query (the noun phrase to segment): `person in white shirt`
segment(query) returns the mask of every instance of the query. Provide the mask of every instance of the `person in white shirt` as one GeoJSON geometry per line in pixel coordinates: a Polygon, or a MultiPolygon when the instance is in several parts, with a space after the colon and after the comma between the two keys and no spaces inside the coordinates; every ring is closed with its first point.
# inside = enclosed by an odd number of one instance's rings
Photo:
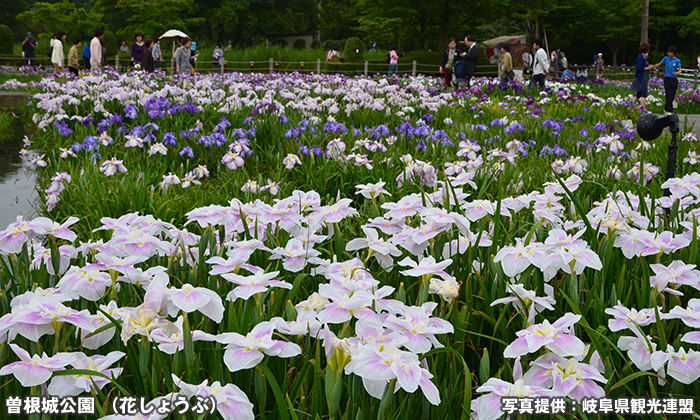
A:
{"type": "Polygon", "coordinates": [[[533,62],[533,72],[530,84],[531,87],[538,87],[543,89],[545,86],[545,78],[549,68],[549,61],[546,53],[542,47],[543,43],[541,39],[536,39],[533,43],[533,47],[535,51],[535,54],[533,62]]]}
{"type": "Polygon", "coordinates": [[[56,39],[51,43],[52,51],[52,55],[51,60],[54,66],[54,73],[58,74],[62,73],[64,69],[65,55],[62,42],[66,39],[67,34],[63,31],[59,31],[56,35],[56,39]]]}
{"type": "Polygon", "coordinates": [[[104,30],[100,28],[95,31],[95,35],[90,44],[90,67],[93,71],[98,73],[102,71],[102,50],[101,41],[104,36],[104,30]]]}

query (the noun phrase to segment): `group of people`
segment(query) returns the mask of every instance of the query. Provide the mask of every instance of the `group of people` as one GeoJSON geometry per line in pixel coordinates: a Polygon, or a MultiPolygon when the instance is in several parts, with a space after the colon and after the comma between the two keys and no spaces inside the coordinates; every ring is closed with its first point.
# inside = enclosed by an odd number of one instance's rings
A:
{"type": "Polygon", "coordinates": [[[678,77],[682,71],[681,64],[681,60],[676,55],[678,49],[674,46],[668,47],[666,56],[657,64],[651,65],[648,60],[648,55],[650,51],[650,43],[641,43],[635,69],[635,78],[630,88],[635,94],[634,102],[639,105],[644,109],[646,106],[646,99],[648,96],[648,83],[650,70],[664,66],[664,78],[665,100],[664,110],[666,115],[670,115],[674,113],[674,103],[679,83],[678,77]]]}
{"type": "MultiPolygon", "coordinates": [[[[64,31],[55,32],[49,43],[47,53],[54,67],[54,73],[60,74],[65,70],[77,75],[81,68],[95,72],[100,72],[106,65],[107,51],[103,44],[104,30],[100,28],[96,30],[92,39],[81,51],[82,41],[78,36],[74,39],[66,60],[64,45],[67,35],[64,31]]],[[[144,39],[143,33],[137,32],[130,48],[126,46],[126,41],[122,41],[119,49],[121,53],[131,52],[130,62],[133,67],[142,69],[148,72],[152,72],[160,68],[160,64],[164,59],[159,39],[144,39]]],[[[36,66],[36,52],[37,42],[30,33],[28,33],[22,44],[25,66],[36,66]]],[[[191,72],[194,66],[194,60],[200,55],[190,51],[191,40],[180,39],[180,49],[188,49],[188,67],[181,63],[183,71],[191,72]]],[[[215,57],[222,65],[223,59],[223,52],[218,44],[215,53],[215,57]]]]}
{"type": "MultiPolygon", "coordinates": [[[[476,72],[479,55],[479,48],[473,36],[468,36],[463,40],[466,47],[465,51],[457,49],[457,42],[455,38],[451,38],[448,43],[448,46],[441,58],[439,72],[444,75],[445,86],[447,87],[457,83],[459,79],[463,79],[468,88],[476,72]]],[[[512,72],[512,60],[510,69],[512,72]]]]}

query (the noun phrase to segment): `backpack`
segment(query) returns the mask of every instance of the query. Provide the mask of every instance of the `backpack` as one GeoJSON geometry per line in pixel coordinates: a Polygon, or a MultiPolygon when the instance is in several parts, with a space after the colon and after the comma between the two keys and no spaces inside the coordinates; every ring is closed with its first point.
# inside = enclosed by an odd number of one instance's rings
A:
{"type": "Polygon", "coordinates": [[[454,63],[453,68],[453,73],[456,78],[464,78],[466,75],[466,67],[463,61],[459,60],[454,63]]]}
{"type": "Polygon", "coordinates": [[[82,56],[85,59],[89,61],[91,57],[90,46],[89,42],[88,45],[83,49],[82,56]]]}

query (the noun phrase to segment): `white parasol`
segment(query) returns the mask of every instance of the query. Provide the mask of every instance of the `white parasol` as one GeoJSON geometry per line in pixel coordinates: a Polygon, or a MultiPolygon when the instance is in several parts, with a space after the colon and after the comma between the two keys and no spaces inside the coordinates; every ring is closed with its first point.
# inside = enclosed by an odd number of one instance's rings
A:
{"type": "Polygon", "coordinates": [[[175,41],[179,39],[180,38],[187,37],[187,36],[184,32],[174,29],[170,29],[172,30],[169,30],[159,37],[160,40],[166,40],[166,41],[170,40],[175,41]]]}

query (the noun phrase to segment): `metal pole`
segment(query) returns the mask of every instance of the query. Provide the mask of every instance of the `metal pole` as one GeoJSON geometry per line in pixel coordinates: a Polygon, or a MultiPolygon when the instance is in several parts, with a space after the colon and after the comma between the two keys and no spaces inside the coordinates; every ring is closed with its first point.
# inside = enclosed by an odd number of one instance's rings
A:
{"type": "Polygon", "coordinates": [[[416,77],[417,67],[417,62],[415,59],[412,64],[412,76],[416,77]]]}
{"type": "Polygon", "coordinates": [[[368,61],[365,61],[364,66],[364,76],[367,77],[368,75],[368,61]]]}
{"type": "Polygon", "coordinates": [[[317,74],[321,75],[321,59],[317,59],[317,74]]]}
{"type": "Polygon", "coordinates": [[[274,66],[274,62],[273,58],[269,58],[269,73],[272,74],[273,74],[274,66]]]}

